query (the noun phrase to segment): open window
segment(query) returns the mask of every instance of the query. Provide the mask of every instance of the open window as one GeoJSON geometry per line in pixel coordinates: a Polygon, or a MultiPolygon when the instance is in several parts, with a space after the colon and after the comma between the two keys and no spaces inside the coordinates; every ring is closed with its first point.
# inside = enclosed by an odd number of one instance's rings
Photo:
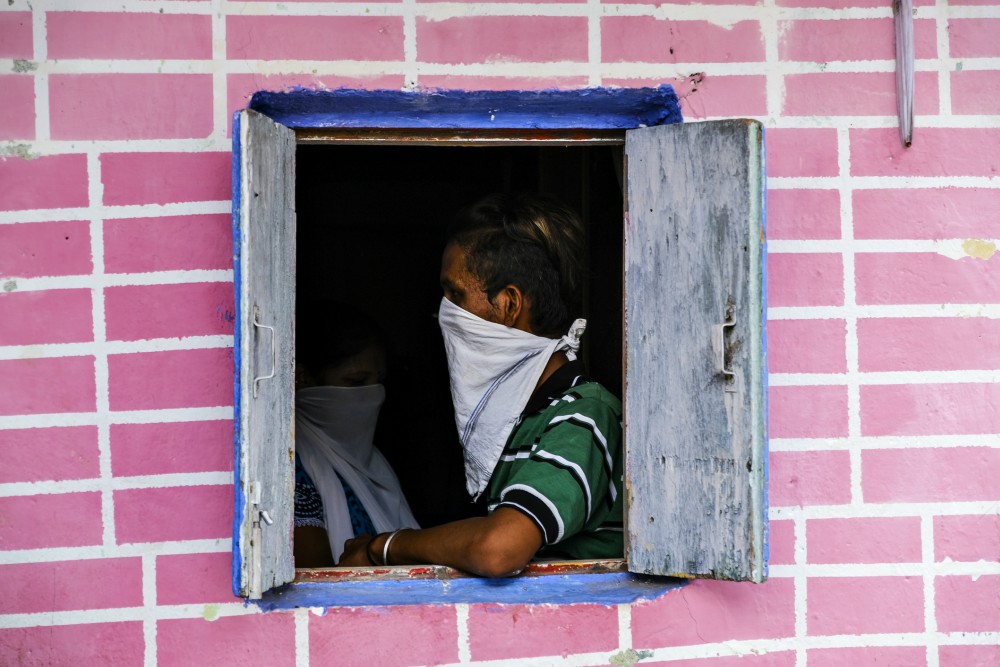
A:
{"type": "MultiPolygon", "coordinates": [[[[585,302],[593,314],[585,351],[592,374],[625,399],[626,548],[622,564],[576,564],[573,571],[603,571],[605,575],[569,575],[562,565],[534,568],[558,573],[560,589],[572,588],[580,577],[609,576],[609,588],[653,590],[657,585],[629,573],[760,581],[766,576],[766,454],[763,271],[763,139],[760,124],[748,120],[679,125],[672,90],[453,94],[353,93],[267,95],[239,113],[234,127],[234,231],[238,319],[236,331],[236,514],[234,522],[234,592],[253,599],[292,580],[308,594],[292,604],[385,604],[384,581],[362,583],[354,573],[296,576],[291,551],[294,476],[293,389],[295,300],[318,284],[396,295],[403,317],[415,322],[437,306],[436,274],[446,221],[427,198],[451,209],[450,190],[459,206],[497,189],[545,189],[581,211],[590,231],[592,281],[585,302]],[[394,243],[430,265],[401,264],[399,247],[365,255],[364,248],[394,243]],[[320,261],[338,244],[339,261],[320,261]],[[429,287],[399,296],[410,283],[429,287]],[[603,94],[608,104],[593,104],[603,94]]],[[[497,583],[465,579],[442,589],[439,571],[425,569],[424,589],[407,568],[389,568],[406,579],[405,602],[499,600],[497,583]]],[[[532,594],[530,578],[520,578],[513,600],[559,601],[551,583],[532,594]]],[[[410,353],[431,346],[421,332],[437,327],[428,317],[411,328],[410,353]]]]}

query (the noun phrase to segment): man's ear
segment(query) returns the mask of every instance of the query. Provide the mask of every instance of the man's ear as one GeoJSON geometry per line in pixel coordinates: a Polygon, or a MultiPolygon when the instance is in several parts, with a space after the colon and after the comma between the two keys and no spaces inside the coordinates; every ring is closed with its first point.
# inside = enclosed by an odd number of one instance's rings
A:
{"type": "Polygon", "coordinates": [[[507,284],[497,295],[495,301],[501,321],[504,325],[530,332],[530,306],[523,292],[515,284],[507,284]]]}

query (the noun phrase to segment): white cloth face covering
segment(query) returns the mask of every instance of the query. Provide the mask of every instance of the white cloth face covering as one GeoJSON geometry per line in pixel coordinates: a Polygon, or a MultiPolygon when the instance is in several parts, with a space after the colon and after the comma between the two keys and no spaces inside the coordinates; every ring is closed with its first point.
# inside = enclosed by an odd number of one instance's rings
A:
{"type": "Polygon", "coordinates": [[[552,354],[562,350],[570,360],[575,359],[587,321],[578,318],[561,339],[551,339],[483,319],[463,309],[444,298],[441,303],[438,316],[447,355],[451,389],[459,438],[464,452],[467,490],[476,499],[485,489],[510,434],[516,424],[552,354]]]}
{"type": "Polygon", "coordinates": [[[354,536],[345,493],[338,475],[343,478],[359,498],[379,533],[404,528],[419,528],[400,487],[398,479],[385,457],[375,448],[373,440],[378,414],[386,396],[383,384],[361,387],[342,387],[324,386],[301,389],[296,392],[295,430],[295,448],[303,467],[313,481],[322,499],[327,533],[332,553],[338,562],[343,552],[345,542],[354,536]]]}

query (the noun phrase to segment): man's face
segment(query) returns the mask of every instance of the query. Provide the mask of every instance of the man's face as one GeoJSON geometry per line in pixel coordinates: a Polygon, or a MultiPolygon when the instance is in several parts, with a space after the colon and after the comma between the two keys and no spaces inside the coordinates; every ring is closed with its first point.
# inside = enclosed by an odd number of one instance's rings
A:
{"type": "Polygon", "coordinates": [[[503,323],[497,308],[489,300],[481,282],[468,269],[466,258],[467,252],[453,242],[446,247],[442,259],[440,282],[446,299],[463,309],[485,320],[496,323],[503,323]]]}

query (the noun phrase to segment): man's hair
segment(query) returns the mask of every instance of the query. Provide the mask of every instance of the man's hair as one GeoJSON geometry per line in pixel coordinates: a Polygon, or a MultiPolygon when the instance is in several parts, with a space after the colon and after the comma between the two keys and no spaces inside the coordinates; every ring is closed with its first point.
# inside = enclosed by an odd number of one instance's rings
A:
{"type": "Polygon", "coordinates": [[[542,336],[557,337],[566,332],[579,307],[585,234],[581,220],[572,210],[550,196],[529,194],[492,194],[460,212],[448,235],[448,240],[466,251],[468,270],[482,282],[490,302],[506,285],[513,284],[519,288],[531,303],[531,325],[534,332],[542,336]]]}

